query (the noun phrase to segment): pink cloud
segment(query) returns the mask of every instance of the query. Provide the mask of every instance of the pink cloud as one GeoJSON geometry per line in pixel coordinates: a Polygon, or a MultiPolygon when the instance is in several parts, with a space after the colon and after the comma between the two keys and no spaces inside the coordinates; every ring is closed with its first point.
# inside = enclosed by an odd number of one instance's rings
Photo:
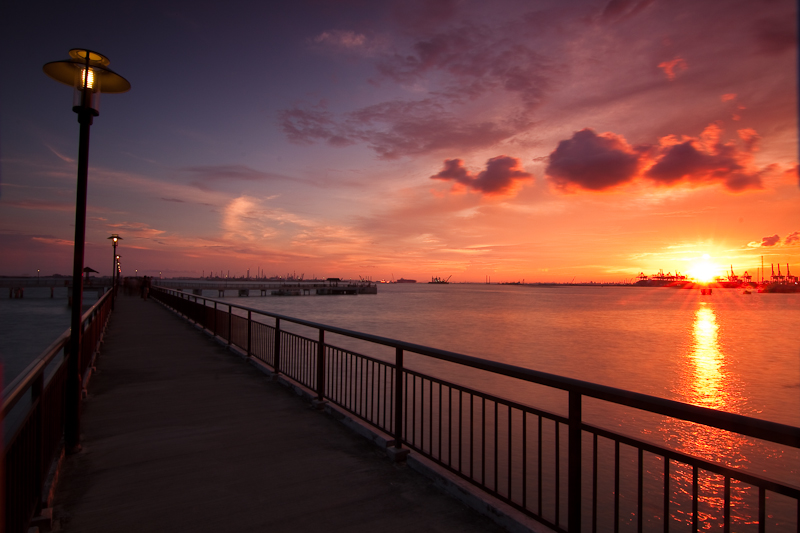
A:
{"type": "Polygon", "coordinates": [[[797,243],[800,243],[800,231],[796,231],[788,235],[784,241],[784,244],[788,246],[789,245],[793,245],[797,243]]]}
{"type": "Polygon", "coordinates": [[[564,191],[579,188],[598,191],[611,188],[630,181],[637,175],[640,165],[640,155],[638,151],[629,146],[623,137],[610,133],[598,135],[592,130],[588,128],[575,133],[571,139],[561,141],[555,151],[550,154],[546,174],[553,184],[564,191]]]}
{"type": "Polygon", "coordinates": [[[486,170],[474,175],[465,167],[461,159],[455,159],[445,160],[443,169],[430,179],[447,180],[453,181],[470,189],[488,196],[506,196],[515,194],[525,181],[533,180],[533,175],[522,169],[520,159],[502,155],[487,160],[486,170]]]}
{"type": "Polygon", "coordinates": [[[688,66],[685,60],[677,56],[675,59],[668,61],[662,62],[657,66],[662,69],[670,81],[674,81],[678,73],[686,70],[688,66]]]}

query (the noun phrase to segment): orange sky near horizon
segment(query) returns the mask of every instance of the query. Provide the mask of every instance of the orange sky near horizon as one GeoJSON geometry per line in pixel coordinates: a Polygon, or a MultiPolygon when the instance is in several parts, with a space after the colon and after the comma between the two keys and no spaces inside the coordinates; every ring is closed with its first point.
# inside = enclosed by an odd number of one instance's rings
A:
{"type": "Polygon", "coordinates": [[[220,273],[385,279],[447,277],[459,281],[618,282],[661,271],[694,275],[702,271],[756,275],[762,261],[800,274],[800,185],[797,169],[797,62],[796,3],[786,0],[733,3],[724,10],[704,3],[638,0],[582,1],[567,9],[556,1],[508,1],[489,6],[476,2],[390,2],[380,6],[357,1],[344,6],[309,1],[266,16],[263,6],[251,2],[224,13],[203,4],[167,9],[157,4],[93,12],[90,37],[77,36],[68,24],[24,6],[5,7],[3,41],[8,51],[27,50],[18,86],[2,86],[0,214],[1,275],[70,274],[78,127],[70,108],[70,90],[45,77],[40,65],[65,56],[71,45],[85,45],[109,56],[112,68],[132,81],[131,93],[104,96],[92,133],[85,264],[107,275],[111,268],[110,233],[120,233],[123,275],[199,276],[220,273]],[[147,31],[152,39],[132,48],[131,37],[147,31]]]}

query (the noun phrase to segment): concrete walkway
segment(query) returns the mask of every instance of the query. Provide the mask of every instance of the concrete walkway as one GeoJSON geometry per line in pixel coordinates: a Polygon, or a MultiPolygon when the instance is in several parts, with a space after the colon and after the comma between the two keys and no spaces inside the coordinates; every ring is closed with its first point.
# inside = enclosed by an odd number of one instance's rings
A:
{"type": "Polygon", "coordinates": [[[404,465],[393,465],[382,451],[310,405],[155,302],[122,296],[117,303],[83,410],[83,451],[66,459],[54,502],[55,526],[70,532],[249,531],[294,532],[317,531],[375,532],[448,531],[459,532],[500,531],[499,526],[438,491],[432,483],[404,465]]]}

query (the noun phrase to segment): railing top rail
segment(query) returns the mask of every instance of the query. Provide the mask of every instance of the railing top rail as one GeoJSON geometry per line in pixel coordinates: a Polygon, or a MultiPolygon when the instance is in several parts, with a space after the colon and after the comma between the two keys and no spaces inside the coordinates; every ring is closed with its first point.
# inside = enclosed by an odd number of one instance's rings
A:
{"type": "Polygon", "coordinates": [[[783,424],[693,405],[608,386],[602,385],[448,351],[318,323],[240,305],[217,299],[190,295],[161,287],[160,289],[174,292],[185,296],[223,304],[235,308],[332,333],[392,347],[446,361],[567,391],[579,393],[586,396],[705,425],[751,437],[800,448],[800,427],[783,424]]]}
{"type": "MultiPolygon", "coordinates": [[[[71,331],[67,329],[46,349],[35,359],[12,381],[3,390],[2,396],[3,400],[2,405],[1,418],[5,417],[24,395],[33,383],[69,342],[71,331]]],[[[82,315],[81,323],[85,324],[86,322],[106,299],[111,297],[111,292],[107,292],[90,308],[82,315]]]]}

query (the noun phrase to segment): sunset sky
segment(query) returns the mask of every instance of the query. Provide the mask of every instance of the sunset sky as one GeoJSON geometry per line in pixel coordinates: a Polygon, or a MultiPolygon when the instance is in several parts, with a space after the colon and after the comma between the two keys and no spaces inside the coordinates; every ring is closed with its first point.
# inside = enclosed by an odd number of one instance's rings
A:
{"type": "Polygon", "coordinates": [[[71,89],[45,76],[42,64],[66,58],[71,47],[86,47],[108,56],[111,68],[131,81],[130,93],[104,95],[91,131],[86,264],[106,275],[111,271],[110,233],[120,233],[123,274],[178,276],[265,274],[377,279],[448,277],[453,281],[619,281],[659,271],[690,273],[707,267],[755,274],[762,258],[800,275],[800,182],[798,178],[796,1],[788,0],[699,2],[695,0],[351,1],[301,0],[290,2],[225,1],[43,2],[8,0],[0,8],[0,38],[6,59],[0,92],[0,275],[70,274],[72,257],[78,130],[71,89]]]}

